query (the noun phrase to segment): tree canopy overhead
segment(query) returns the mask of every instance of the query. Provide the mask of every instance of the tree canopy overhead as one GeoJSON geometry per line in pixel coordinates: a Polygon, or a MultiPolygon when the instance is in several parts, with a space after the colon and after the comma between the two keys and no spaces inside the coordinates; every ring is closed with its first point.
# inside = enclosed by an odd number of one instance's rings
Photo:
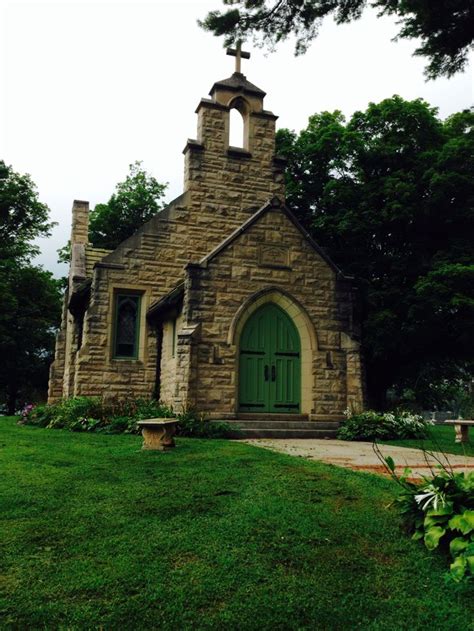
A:
{"type": "Polygon", "coordinates": [[[366,7],[371,6],[378,10],[378,15],[396,15],[400,28],[398,38],[417,38],[422,41],[415,54],[428,58],[428,65],[425,72],[428,78],[451,76],[467,66],[469,52],[474,42],[474,2],[469,0],[257,0],[222,0],[229,8],[224,11],[211,11],[199,25],[218,36],[224,36],[226,45],[251,37],[258,43],[272,48],[292,35],[296,36],[296,54],[304,53],[315,38],[325,17],[332,16],[337,24],[350,22],[360,17],[366,7]]]}
{"type": "Polygon", "coordinates": [[[288,158],[287,179],[288,202],[319,243],[326,248],[343,270],[358,279],[363,312],[363,344],[367,361],[369,391],[375,404],[382,405],[388,388],[416,390],[418,398],[428,402],[430,386],[443,378],[462,377],[474,367],[474,267],[472,253],[474,226],[474,111],[461,112],[442,122],[435,110],[422,100],[406,101],[396,96],[354,114],[347,122],[339,111],[311,115],[307,128],[299,134],[283,129],[277,134],[278,151],[288,158]]]}
{"type": "Polygon", "coordinates": [[[90,214],[89,233],[89,240],[93,246],[111,249],[115,248],[164,207],[163,198],[168,184],[161,184],[143,168],[141,162],[137,161],[129,166],[129,173],[124,181],[117,184],[116,191],[105,204],[97,204],[90,214]]]}

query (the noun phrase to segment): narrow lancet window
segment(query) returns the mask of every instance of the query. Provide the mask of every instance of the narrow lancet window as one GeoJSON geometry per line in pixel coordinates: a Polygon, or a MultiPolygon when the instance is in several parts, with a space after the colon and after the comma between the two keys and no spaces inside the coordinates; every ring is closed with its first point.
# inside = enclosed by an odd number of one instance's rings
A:
{"type": "Polygon", "coordinates": [[[139,325],[140,296],[129,294],[120,294],[116,295],[115,310],[114,358],[131,358],[133,359],[138,357],[139,325]]]}

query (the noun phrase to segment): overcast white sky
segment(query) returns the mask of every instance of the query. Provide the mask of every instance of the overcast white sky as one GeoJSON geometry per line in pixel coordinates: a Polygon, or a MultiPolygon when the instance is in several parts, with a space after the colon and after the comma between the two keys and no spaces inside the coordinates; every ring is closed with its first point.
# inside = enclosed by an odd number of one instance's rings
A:
{"type": "MultiPolygon", "coordinates": [[[[195,138],[197,121],[194,111],[201,97],[205,97],[214,82],[232,75],[234,60],[226,55],[220,40],[201,30],[196,22],[210,10],[223,7],[220,0],[138,0],[134,1],[92,0],[0,0],[0,156],[17,171],[30,173],[58,225],[50,239],[41,241],[42,255],[36,260],[59,275],[65,270],[56,264],[56,250],[69,239],[72,199],[86,199],[93,205],[108,200],[117,182],[124,180],[130,163],[138,159],[159,181],[169,182],[168,201],[182,193],[183,163],[182,150],[188,137],[195,138]]],[[[318,111],[340,109],[347,115],[397,93],[407,99],[422,97],[439,109],[442,118],[473,104],[473,69],[452,79],[425,83],[423,75],[424,59],[411,57],[417,42],[390,42],[399,30],[394,21],[368,12],[361,21],[340,27],[326,21],[319,36],[306,55],[295,59],[290,41],[271,54],[246,46],[253,56],[242,64],[247,78],[267,92],[265,107],[280,116],[277,126],[299,130],[307,124],[308,116],[318,111]]]]}

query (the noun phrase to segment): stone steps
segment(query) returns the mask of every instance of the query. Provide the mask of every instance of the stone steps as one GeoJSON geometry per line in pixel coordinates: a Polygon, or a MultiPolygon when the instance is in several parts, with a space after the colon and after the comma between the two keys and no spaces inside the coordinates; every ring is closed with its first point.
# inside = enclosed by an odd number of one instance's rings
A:
{"type": "Polygon", "coordinates": [[[313,438],[311,439],[335,438],[339,424],[337,421],[328,421],[324,422],[314,421],[308,421],[307,415],[280,415],[278,420],[274,418],[275,415],[249,418],[240,418],[240,414],[238,419],[228,420],[224,422],[235,428],[236,431],[231,434],[230,438],[313,438]]]}
{"type": "Polygon", "coordinates": [[[236,420],[224,421],[230,425],[245,429],[283,429],[334,430],[338,430],[339,423],[335,422],[320,422],[304,420],[302,421],[285,420],[277,421],[270,419],[242,420],[238,419],[236,420]]]}
{"type": "Polygon", "coordinates": [[[230,438],[241,439],[261,438],[304,439],[323,439],[336,438],[337,430],[295,429],[250,429],[246,428],[235,432],[235,434],[231,433],[230,438]]]}
{"type": "Polygon", "coordinates": [[[308,421],[308,414],[293,414],[283,413],[269,414],[247,413],[238,413],[235,418],[238,420],[257,420],[261,419],[275,421],[308,421]]]}

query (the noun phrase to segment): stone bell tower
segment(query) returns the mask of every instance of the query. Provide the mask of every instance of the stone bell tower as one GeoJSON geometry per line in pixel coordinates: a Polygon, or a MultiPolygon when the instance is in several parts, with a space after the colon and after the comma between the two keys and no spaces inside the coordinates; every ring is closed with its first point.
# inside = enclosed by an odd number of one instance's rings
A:
{"type": "Polygon", "coordinates": [[[198,121],[197,140],[188,140],[184,150],[185,158],[184,190],[190,194],[191,205],[200,206],[200,213],[210,212],[216,221],[219,217],[225,217],[228,225],[239,225],[257,209],[274,196],[284,200],[284,173],[285,159],[275,155],[275,123],[278,117],[264,109],[265,92],[247,80],[240,70],[241,57],[247,58],[251,55],[242,51],[238,45],[237,50],[229,49],[227,53],[236,56],[236,69],[230,78],[216,82],[210,92],[211,99],[202,99],[197,107],[198,121]],[[230,111],[236,109],[243,118],[243,147],[234,147],[229,144],[230,126],[230,111]]]}

